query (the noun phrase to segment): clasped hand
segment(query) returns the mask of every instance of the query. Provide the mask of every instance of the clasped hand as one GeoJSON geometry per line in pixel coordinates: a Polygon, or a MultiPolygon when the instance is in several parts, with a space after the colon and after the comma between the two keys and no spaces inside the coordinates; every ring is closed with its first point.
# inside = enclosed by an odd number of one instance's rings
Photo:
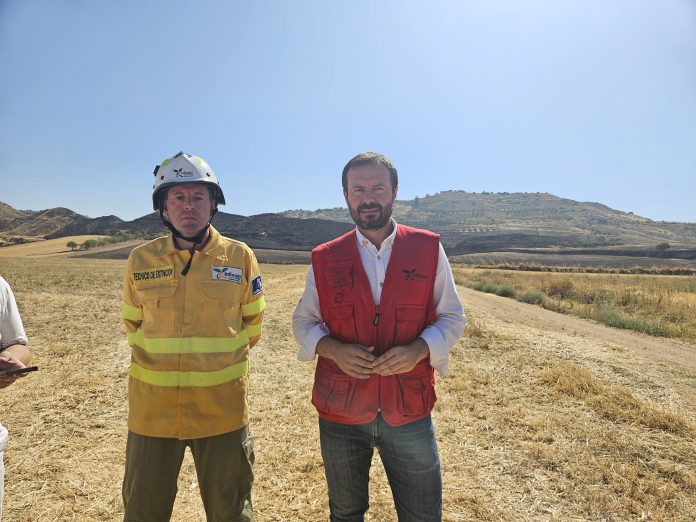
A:
{"type": "Polygon", "coordinates": [[[344,373],[356,378],[367,379],[373,374],[378,374],[384,376],[400,374],[412,370],[418,362],[430,353],[426,342],[420,338],[405,346],[394,346],[378,357],[373,355],[374,347],[367,347],[356,344],[344,344],[328,336],[321,339],[317,346],[316,353],[334,361],[344,373]]]}

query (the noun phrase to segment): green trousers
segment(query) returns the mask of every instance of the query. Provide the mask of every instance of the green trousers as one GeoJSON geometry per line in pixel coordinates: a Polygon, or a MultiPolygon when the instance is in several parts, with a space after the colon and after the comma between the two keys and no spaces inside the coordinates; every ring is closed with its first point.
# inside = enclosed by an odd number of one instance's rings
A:
{"type": "Polygon", "coordinates": [[[161,522],[170,520],[177,490],[177,481],[186,447],[190,447],[194,461],[206,516],[209,522],[235,521],[254,522],[251,497],[254,457],[253,442],[247,426],[236,431],[216,436],[199,439],[185,440],[144,436],[129,431],[127,441],[125,475],[123,485],[124,521],[161,522]]]}

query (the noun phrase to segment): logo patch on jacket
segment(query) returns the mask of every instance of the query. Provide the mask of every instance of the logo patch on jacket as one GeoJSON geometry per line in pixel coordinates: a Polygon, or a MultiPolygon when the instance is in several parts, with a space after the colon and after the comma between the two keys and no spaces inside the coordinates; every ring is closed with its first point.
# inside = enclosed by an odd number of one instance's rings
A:
{"type": "Polygon", "coordinates": [[[223,266],[219,266],[211,265],[211,280],[220,280],[233,282],[242,284],[243,272],[242,268],[234,267],[223,266]]]}
{"type": "Polygon", "coordinates": [[[261,276],[259,275],[252,280],[252,296],[255,296],[263,291],[263,287],[262,283],[261,276]]]}
{"type": "Polygon", "coordinates": [[[134,282],[161,280],[174,280],[174,269],[173,265],[166,266],[151,268],[144,270],[133,270],[132,273],[134,282]]]}

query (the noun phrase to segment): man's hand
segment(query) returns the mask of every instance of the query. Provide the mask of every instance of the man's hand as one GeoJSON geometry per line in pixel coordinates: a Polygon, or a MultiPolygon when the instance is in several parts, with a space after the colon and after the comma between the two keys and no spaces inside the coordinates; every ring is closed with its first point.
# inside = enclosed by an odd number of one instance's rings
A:
{"type": "MultiPolygon", "coordinates": [[[[20,369],[26,367],[24,363],[10,353],[4,351],[0,353],[0,369],[20,369]]],[[[28,374],[18,374],[20,375],[4,376],[0,376],[0,389],[8,386],[15,382],[18,379],[26,376],[28,374]]]]}
{"type": "Polygon", "coordinates": [[[408,372],[414,368],[419,361],[429,355],[429,349],[427,344],[422,338],[418,338],[407,346],[394,346],[375,360],[372,367],[373,372],[383,376],[394,375],[408,372]]]}
{"type": "Polygon", "coordinates": [[[316,353],[335,362],[343,372],[355,378],[368,379],[373,372],[372,367],[376,357],[371,353],[375,347],[367,347],[356,344],[344,344],[328,336],[324,336],[319,342],[316,347],[316,353]]]}

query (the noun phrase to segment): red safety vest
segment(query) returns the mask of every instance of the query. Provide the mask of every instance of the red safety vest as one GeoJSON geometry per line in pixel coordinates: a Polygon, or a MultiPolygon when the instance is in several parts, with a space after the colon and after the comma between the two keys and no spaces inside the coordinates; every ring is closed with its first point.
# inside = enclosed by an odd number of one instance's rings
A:
{"type": "MultiPolygon", "coordinates": [[[[375,305],[368,279],[363,267],[358,249],[355,230],[312,250],[312,262],[322,316],[332,337],[342,342],[375,347],[374,354],[381,355],[393,346],[404,346],[416,339],[427,325],[434,321],[436,317],[433,301],[433,291],[439,252],[439,235],[399,224],[394,242],[382,289],[380,306],[375,305]]],[[[360,424],[372,421],[379,411],[386,422],[396,427],[428,416],[436,400],[433,369],[429,363],[429,357],[424,358],[409,372],[392,376],[371,375],[369,379],[358,379],[345,374],[332,360],[319,356],[311,400],[321,417],[330,421],[345,424],[360,424]]]]}

